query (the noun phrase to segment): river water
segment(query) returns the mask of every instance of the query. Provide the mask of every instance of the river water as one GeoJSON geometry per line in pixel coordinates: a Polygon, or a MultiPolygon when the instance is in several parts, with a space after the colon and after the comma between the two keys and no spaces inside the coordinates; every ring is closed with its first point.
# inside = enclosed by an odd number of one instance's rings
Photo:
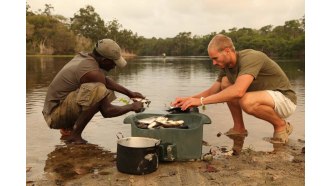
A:
{"type": "MultiPolygon", "coordinates": [[[[199,92],[209,87],[217,78],[217,70],[212,64],[209,58],[205,57],[140,57],[136,58],[128,59],[128,65],[123,69],[114,69],[108,74],[120,84],[131,90],[140,92],[148,98],[152,102],[145,112],[156,113],[166,113],[169,103],[179,96],[188,96],[199,92]]],[[[54,154],[56,147],[64,146],[60,139],[60,134],[58,130],[53,130],[49,129],[43,118],[42,113],[43,105],[48,85],[56,74],[71,58],[61,57],[26,57],[26,64],[26,166],[31,170],[27,172],[27,180],[44,179],[45,169],[45,165],[50,158],[50,154],[54,154]]],[[[103,118],[99,112],[94,116],[83,132],[82,136],[90,143],[95,145],[106,152],[116,152],[116,135],[119,131],[126,137],[131,136],[131,126],[123,123],[124,118],[134,113],[131,112],[121,116],[113,118],[103,118]]],[[[304,62],[296,60],[276,60],[288,76],[298,97],[298,105],[295,113],[288,118],[294,128],[293,132],[290,136],[290,140],[305,140],[305,66],[304,62]]],[[[201,113],[205,114],[211,118],[212,124],[203,126],[203,139],[213,146],[229,147],[233,147],[233,140],[223,135],[217,138],[219,132],[223,133],[233,126],[233,122],[228,107],[224,104],[219,104],[207,105],[205,110],[200,109],[201,113]]],[[[272,151],[275,147],[264,138],[272,137],[273,131],[272,126],[266,122],[244,113],[244,121],[249,134],[244,141],[243,148],[251,148],[258,151],[272,151]]],[[[122,105],[118,98],[128,98],[124,95],[117,93],[117,99],[114,104],[122,105]]],[[[203,147],[203,152],[209,150],[203,147]]]]}

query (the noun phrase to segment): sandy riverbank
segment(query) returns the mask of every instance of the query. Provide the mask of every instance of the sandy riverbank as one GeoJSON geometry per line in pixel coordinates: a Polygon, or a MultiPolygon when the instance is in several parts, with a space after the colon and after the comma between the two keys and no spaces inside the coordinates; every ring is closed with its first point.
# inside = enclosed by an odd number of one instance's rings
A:
{"type": "MultiPolygon", "coordinates": [[[[274,145],[274,151],[270,152],[257,152],[252,149],[243,149],[238,155],[223,155],[215,157],[210,161],[176,162],[160,163],[158,168],[155,172],[145,175],[131,175],[118,172],[116,167],[114,154],[110,152],[106,152],[94,145],[90,145],[61,147],[50,153],[45,167],[46,179],[42,180],[27,180],[27,185],[73,185],[77,186],[94,185],[157,185],[161,186],[168,185],[172,186],[179,185],[291,185],[305,185],[305,145],[303,141],[290,141],[289,145],[274,145]],[[77,156],[68,158],[68,153],[73,153],[77,156]]],[[[33,171],[33,168],[28,170],[26,171],[33,171]]]]}

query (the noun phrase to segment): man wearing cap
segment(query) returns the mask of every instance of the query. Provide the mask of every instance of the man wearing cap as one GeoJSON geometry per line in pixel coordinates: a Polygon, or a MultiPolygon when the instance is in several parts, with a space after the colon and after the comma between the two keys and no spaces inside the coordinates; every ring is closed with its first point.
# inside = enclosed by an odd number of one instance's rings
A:
{"type": "Polygon", "coordinates": [[[116,99],[114,91],[124,94],[131,98],[145,98],[141,93],[131,91],[115,82],[105,74],[116,66],[123,68],[127,63],[121,55],[121,50],[118,44],[114,41],[110,39],[103,39],[98,41],[92,53],[80,52],[59,71],[53,80],[49,85],[44,104],[43,113],[46,122],[51,129],[59,129],[62,135],[61,139],[70,142],[79,144],[88,142],[81,137],[82,132],[88,123],[99,110],[104,118],[114,117],[122,115],[130,111],[139,112],[143,110],[143,102],[135,102],[122,106],[117,106],[110,103],[116,99]]]}

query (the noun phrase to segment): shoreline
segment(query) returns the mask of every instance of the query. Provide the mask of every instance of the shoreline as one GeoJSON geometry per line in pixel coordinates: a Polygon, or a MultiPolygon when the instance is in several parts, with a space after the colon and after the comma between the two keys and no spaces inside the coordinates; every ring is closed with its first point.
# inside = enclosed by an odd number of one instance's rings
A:
{"type": "MultiPolygon", "coordinates": [[[[64,154],[75,151],[76,157],[71,157],[71,163],[67,155],[62,157],[50,153],[51,159],[45,167],[45,173],[47,180],[31,180],[27,177],[26,184],[31,186],[44,185],[95,185],[96,182],[99,185],[192,185],[274,185],[305,185],[305,146],[304,141],[297,141],[291,141],[286,145],[274,145],[274,151],[270,152],[256,151],[249,148],[243,150],[237,155],[224,155],[216,157],[209,161],[204,161],[200,160],[185,162],[160,162],[158,168],[155,172],[145,175],[131,175],[118,172],[115,161],[115,154],[94,149],[90,146],[72,146],[69,148],[58,150],[64,154]],[[86,154],[91,156],[86,158],[86,154]],[[77,149],[82,150],[77,152],[77,149]]],[[[33,171],[32,167],[29,171],[33,171]]]]}

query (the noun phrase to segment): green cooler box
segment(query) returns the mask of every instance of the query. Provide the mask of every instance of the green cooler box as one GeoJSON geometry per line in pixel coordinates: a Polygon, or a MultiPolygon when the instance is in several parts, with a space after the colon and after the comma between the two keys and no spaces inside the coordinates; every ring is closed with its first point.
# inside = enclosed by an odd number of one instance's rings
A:
{"type": "Polygon", "coordinates": [[[190,161],[200,159],[202,154],[203,128],[203,124],[210,124],[211,122],[210,118],[203,114],[193,112],[189,113],[167,114],[141,113],[130,115],[124,119],[124,124],[131,124],[131,135],[134,137],[148,137],[162,140],[161,141],[160,147],[160,160],[165,161],[190,161]],[[184,125],[188,128],[164,128],[144,129],[137,127],[138,120],[156,116],[162,116],[166,117],[170,120],[184,120],[184,125]]]}

